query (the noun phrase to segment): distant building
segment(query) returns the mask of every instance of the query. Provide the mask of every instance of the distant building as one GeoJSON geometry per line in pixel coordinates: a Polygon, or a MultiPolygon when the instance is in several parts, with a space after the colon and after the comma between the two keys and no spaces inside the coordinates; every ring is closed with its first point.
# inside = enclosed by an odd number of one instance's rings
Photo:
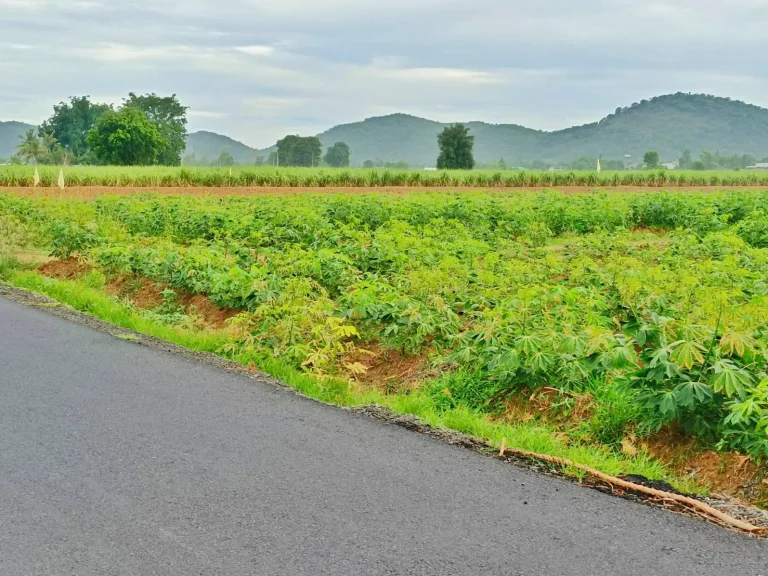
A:
{"type": "Polygon", "coordinates": [[[748,166],[744,169],[749,170],[768,170],[768,163],[755,163],[757,164],[750,166],[748,166]]]}
{"type": "Polygon", "coordinates": [[[428,171],[435,171],[438,169],[435,167],[426,167],[426,165],[423,169],[423,170],[428,171]]]}
{"type": "Polygon", "coordinates": [[[664,163],[660,164],[660,168],[661,167],[671,170],[677,169],[679,165],[678,162],[671,162],[669,163],[664,163]]]}

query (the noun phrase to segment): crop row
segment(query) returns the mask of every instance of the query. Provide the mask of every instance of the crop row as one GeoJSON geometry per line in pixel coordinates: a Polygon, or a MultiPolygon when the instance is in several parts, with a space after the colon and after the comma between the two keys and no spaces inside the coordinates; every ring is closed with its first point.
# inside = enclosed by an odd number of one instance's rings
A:
{"type": "MultiPolygon", "coordinates": [[[[271,168],[253,169],[239,168],[234,170],[197,168],[134,168],[130,169],[76,167],[63,169],[65,186],[152,187],[473,187],[477,188],[492,187],[504,188],[573,186],[582,187],[646,186],[653,187],[676,186],[768,186],[768,172],[717,172],[701,173],[689,171],[644,171],[599,173],[593,172],[481,171],[433,171],[342,169],[313,169],[271,168]]],[[[34,185],[34,169],[30,167],[0,166],[0,187],[29,187],[34,185]]],[[[57,187],[59,167],[40,167],[39,173],[41,187],[57,187]]]]}
{"type": "Polygon", "coordinates": [[[342,375],[362,369],[349,358],[372,346],[428,358],[439,376],[422,384],[438,404],[487,411],[502,410],[508,399],[546,389],[559,390],[565,410],[574,394],[591,396],[595,414],[583,425],[593,437],[614,446],[627,436],[675,426],[712,445],[743,451],[757,458],[768,457],[768,225],[768,193],[564,195],[552,192],[522,196],[492,193],[238,198],[197,198],[148,195],[87,201],[33,200],[0,195],[0,212],[38,230],[56,255],[87,257],[105,276],[133,274],[181,291],[206,295],[217,304],[244,311],[234,321],[233,347],[281,357],[316,375],[342,375]]]}

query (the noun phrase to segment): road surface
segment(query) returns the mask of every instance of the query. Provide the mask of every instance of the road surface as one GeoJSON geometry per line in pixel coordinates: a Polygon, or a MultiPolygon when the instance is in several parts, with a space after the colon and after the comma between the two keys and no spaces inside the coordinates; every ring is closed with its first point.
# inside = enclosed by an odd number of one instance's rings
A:
{"type": "Polygon", "coordinates": [[[3,576],[222,575],[531,575],[768,576],[768,544],[702,522],[626,501],[519,468],[374,419],[316,403],[257,380],[133,342],[0,298],[0,572],[3,576]]]}

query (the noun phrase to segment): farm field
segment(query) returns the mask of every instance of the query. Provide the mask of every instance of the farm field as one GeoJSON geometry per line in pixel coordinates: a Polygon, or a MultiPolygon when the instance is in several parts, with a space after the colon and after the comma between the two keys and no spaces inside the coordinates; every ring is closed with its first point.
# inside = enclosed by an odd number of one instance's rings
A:
{"type": "Polygon", "coordinates": [[[281,374],[292,371],[310,378],[324,399],[372,397],[406,412],[453,415],[445,423],[494,438],[493,426],[516,427],[521,447],[580,458],[607,468],[665,476],[651,456],[658,456],[680,476],[694,476],[757,502],[766,502],[763,464],[768,454],[768,191],[739,191],[635,193],[492,192],[263,195],[259,197],[145,194],[77,199],[0,194],[0,276],[13,283],[79,302],[82,309],[96,310],[85,295],[123,304],[149,321],[202,338],[220,355],[281,374]],[[32,257],[41,248],[52,256],[41,264],[32,257]]]}
{"type": "MultiPolygon", "coordinates": [[[[691,187],[768,186],[768,171],[642,171],[596,172],[507,170],[439,171],[348,168],[284,168],[237,166],[230,168],[181,167],[106,167],[73,166],[62,168],[66,187],[138,187],[142,188],[209,187],[322,188],[332,187],[353,188],[407,187],[527,188],[593,187],[691,187]]],[[[0,166],[0,187],[21,188],[32,187],[34,183],[34,166],[0,166]]],[[[39,166],[40,187],[56,187],[60,168],[56,166],[39,166]]]]}

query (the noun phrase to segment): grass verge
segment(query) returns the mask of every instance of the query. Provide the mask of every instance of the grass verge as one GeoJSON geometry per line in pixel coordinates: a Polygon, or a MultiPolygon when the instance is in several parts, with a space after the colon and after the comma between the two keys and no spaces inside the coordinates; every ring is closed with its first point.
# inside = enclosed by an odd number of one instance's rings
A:
{"type": "MultiPolygon", "coordinates": [[[[642,452],[633,458],[593,444],[564,443],[554,428],[535,423],[506,424],[493,421],[486,415],[463,407],[444,409],[436,406],[430,397],[419,391],[397,394],[385,394],[379,391],[362,389],[343,380],[317,378],[296,370],[277,359],[246,353],[223,354],[219,353],[228,342],[226,333],[219,331],[195,331],[159,323],[140,310],[80,281],[48,278],[9,260],[4,260],[0,270],[0,278],[12,285],[46,295],[75,309],[120,327],[165,340],[194,351],[217,354],[245,366],[257,366],[259,370],[281,381],[309,398],[343,407],[352,407],[378,404],[400,414],[416,416],[431,427],[448,429],[479,437],[497,448],[505,437],[509,447],[563,458],[592,467],[611,475],[636,474],[655,480],[664,480],[683,492],[704,494],[707,490],[690,479],[676,477],[670,474],[661,463],[642,452]]],[[[566,474],[577,478],[583,474],[577,470],[565,470],[566,474]]]]}

